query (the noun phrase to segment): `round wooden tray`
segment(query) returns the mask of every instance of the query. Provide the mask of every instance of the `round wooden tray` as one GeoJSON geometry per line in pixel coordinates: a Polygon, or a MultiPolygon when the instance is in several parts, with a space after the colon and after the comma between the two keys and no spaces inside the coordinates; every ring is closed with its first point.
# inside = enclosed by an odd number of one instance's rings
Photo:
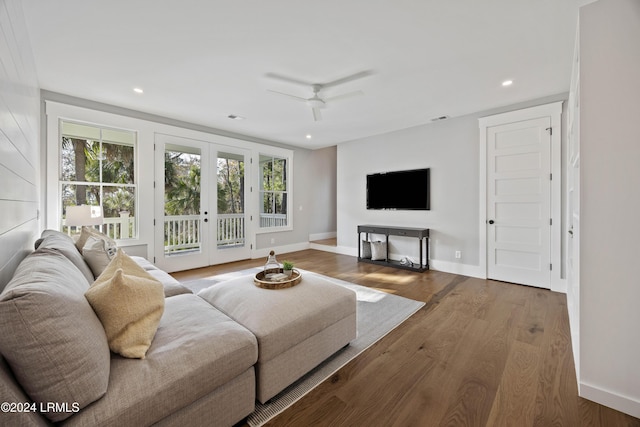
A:
{"type": "MultiPolygon", "coordinates": [[[[256,274],[254,278],[254,284],[260,288],[277,290],[278,289],[284,289],[292,287],[300,283],[302,279],[301,273],[297,269],[293,269],[291,277],[279,281],[269,280],[264,278],[265,275],[263,271],[256,274]]],[[[282,272],[282,269],[279,271],[282,272]]]]}

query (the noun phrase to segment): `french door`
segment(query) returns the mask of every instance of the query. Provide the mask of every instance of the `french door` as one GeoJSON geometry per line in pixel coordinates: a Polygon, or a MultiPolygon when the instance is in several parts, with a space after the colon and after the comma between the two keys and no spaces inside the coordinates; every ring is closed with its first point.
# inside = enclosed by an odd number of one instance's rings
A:
{"type": "Polygon", "coordinates": [[[249,154],[247,150],[184,138],[157,134],[156,138],[155,159],[156,168],[155,187],[155,264],[167,271],[178,271],[249,258],[252,239],[250,223],[247,219],[248,197],[247,185],[250,168],[246,167],[249,154]]]}
{"type": "Polygon", "coordinates": [[[249,163],[250,153],[246,150],[228,146],[213,145],[212,150],[212,160],[215,165],[215,193],[212,198],[215,202],[212,209],[215,213],[215,229],[213,233],[215,237],[215,243],[209,265],[216,264],[251,258],[251,227],[250,216],[247,212],[249,208],[249,183],[248,175],[250,171],[249,163]]]}

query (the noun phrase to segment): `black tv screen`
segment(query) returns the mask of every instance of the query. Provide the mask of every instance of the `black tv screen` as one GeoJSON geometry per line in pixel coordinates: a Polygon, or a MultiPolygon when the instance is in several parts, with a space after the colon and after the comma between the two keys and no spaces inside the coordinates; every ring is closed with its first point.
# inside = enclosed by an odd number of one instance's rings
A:
{"type": "Polygon", "coordinates": [[[430,168],[412,170],[396,171],[383,173],[379,173],[367,175],[367,209],[413,210],[430,210],[430,168]]]}

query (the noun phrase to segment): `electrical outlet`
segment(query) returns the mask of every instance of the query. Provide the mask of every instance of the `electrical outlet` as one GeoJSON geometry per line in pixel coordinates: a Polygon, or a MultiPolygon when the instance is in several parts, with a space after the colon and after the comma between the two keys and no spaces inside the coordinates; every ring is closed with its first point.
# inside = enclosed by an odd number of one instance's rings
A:
{"type": "Polygon", "coordinates": [[[273,244],[275,243],[275,239],[273,238],[272,237],[270,243],[273,244]]]}
{"type": "Polygon", "coordinates": [[[456,259],[460,259],[461,257],[461,251],[455,251],[455,257],[456,259]]]}

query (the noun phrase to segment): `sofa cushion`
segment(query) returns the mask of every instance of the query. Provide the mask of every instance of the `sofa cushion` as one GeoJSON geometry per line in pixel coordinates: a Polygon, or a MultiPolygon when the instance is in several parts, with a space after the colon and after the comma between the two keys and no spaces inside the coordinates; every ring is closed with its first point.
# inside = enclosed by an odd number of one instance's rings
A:
{"type": "MultiPolygon", "coordinates": [[[[18,384],[13,374],[4,359],[0,358],[0,402],[16,403],[33,404],[25,394],[18,384]]],[[[45,427],[49,425],[45,418],[37,412],[31,411],[9,412],[2,410],[0,413],[0,426],[28,426],[32,427],[41,426],[45,427]]]]}
{"type": "Polygon", "coordinates": [[[78,250],[72,238],[61,232],[53,230],[44,230],[41,237],[43,239],[38,246],[38,248],[48,248],[57,250],[69,259],[78,269],[86,279],[88,285],[92,283],[95,279],[92,271],[85,261],[82,255],[78,250]]]}
{"type": "MultiPolygon", "coordinates": [[[[104,395],[107,390],[110,368],[110,353],[102,325],[84,296],[84,292],[88,289],[88,282],[69,259],[56,250],[41,247],[24,259],[18,267],[13,277],[0,296],[0,323],[7,332],[0,337],[0,350],[25,392],[37,403],[46,402],[68,403],[69,407],[76,401],[81,409],[104,395]]],[[[72,414],[65,412],[45,412],[46,417],[53,421],[63,420],[72,414]]]]}
{"type": "Polygon", "coordinates": [[[153,269],[151,270],[147,270],[147,274],[148,273],[163,284],[165,297],[169,297],[182,294],[189,293],[193,293],[190,289],[186,288],[175,279],[167,273],[162,270],[158,269],[153,269]]]}
{"type": "Polygon", "coordinates": [[[112,356],[111,378],[107,395],[89,407],[67,420],[65,426],[84,425],[150,425],[183,408],[240,375],[255,364],[257,359],[257,344],[254,335],[195,295],[185,294],[166,299],[165,310],[153,342],[143,360],[126,359],[116,355],[112,356]]]}
{"type": "Polygon", "coordinates": [[[82,256],[90,268],[95,278],[97,278],[105,269],[117,252],[117,246],[111,246],[106,240],[91,236],[87,239],[82,251],[82,256]]]}
{"type": "Polygon", "coordinates": [[[133,260],[152,276],[161,282],[164,288],[165,297],[169,297],[187,293],[192,293],[192,291],[179,283],[178,281],[169,274],[162,270],[157,268],[156,266],[143,257],[135,256],[129,256],[133,260]]]}
{"type": "Polygon", "coordinates": [[[151,344],[164,310],[164,290],[162,284],[126,255],[122,250],[118,250],[116,256],[85,294],[87,299],[95,311],[105,330],[110,349],[114,352],[128,358],[144,358],[147,350],[151,344]]]}

